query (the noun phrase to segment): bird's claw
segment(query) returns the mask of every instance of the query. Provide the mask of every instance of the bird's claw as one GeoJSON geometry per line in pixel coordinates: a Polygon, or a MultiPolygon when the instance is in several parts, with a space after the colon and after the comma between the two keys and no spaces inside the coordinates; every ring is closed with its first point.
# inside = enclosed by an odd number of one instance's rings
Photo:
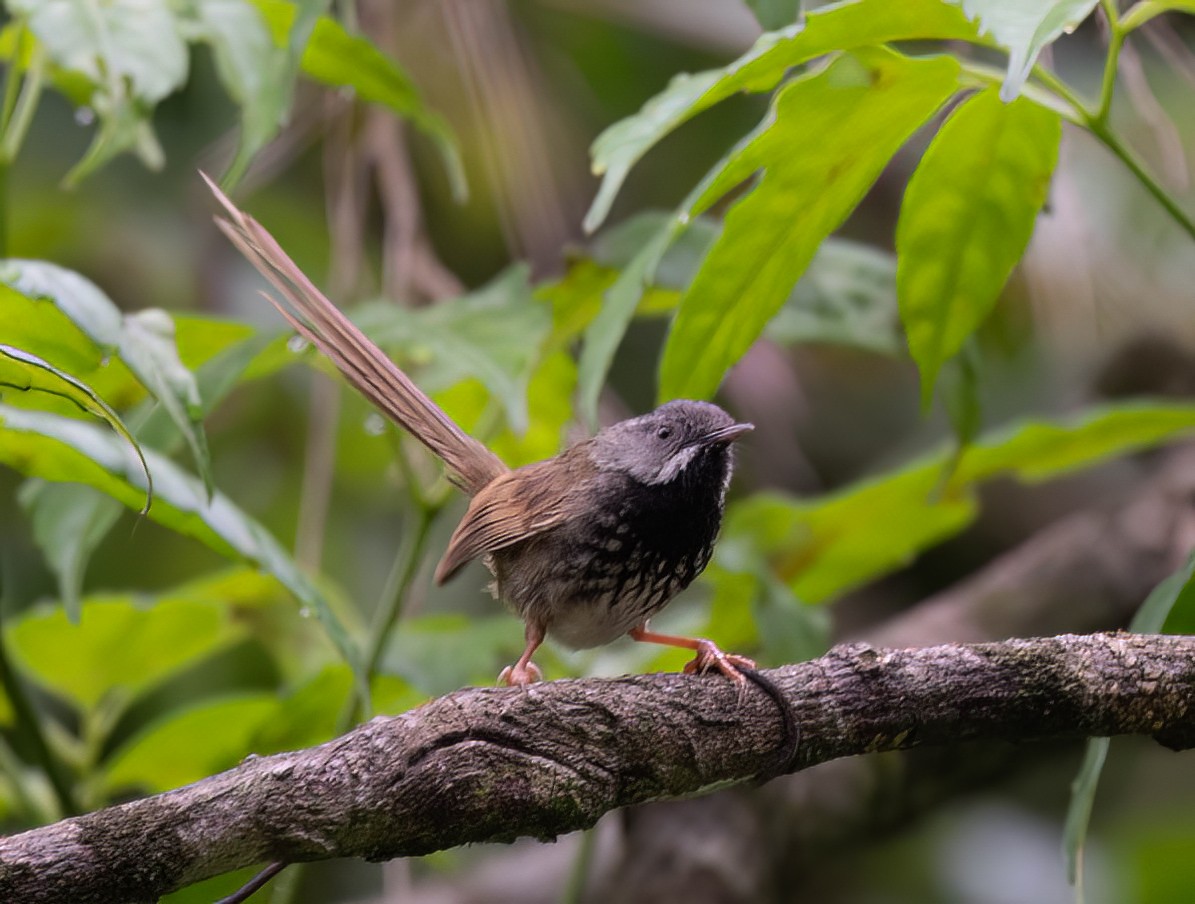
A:
{"type": "Polygon", "coordinates": [[[498,684],[508,686],[516,686],[523,687],[543,680],[542,670],[534,663],[529,661],[525,663],[517,663],[502,670],[498,678],[498,684]]]}
{"type": "Polygon", "coordinates": [[[756,669],[756,664],[752,659],[736,654],[729,654],[722,651],[711,641],[703,639],[697,642],[695,658],[684,666],[684,672],[688,674],[703,674],[711,669],[716,669],[729,679],[739,684],[746,682],[741,669],[756,669]]]}

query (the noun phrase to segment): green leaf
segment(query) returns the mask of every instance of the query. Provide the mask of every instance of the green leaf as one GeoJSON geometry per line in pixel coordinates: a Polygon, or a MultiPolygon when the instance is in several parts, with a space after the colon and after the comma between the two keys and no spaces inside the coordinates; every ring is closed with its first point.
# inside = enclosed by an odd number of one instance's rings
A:
{"type": "Polygon", "coordinates": [[[1126,34],[1140,27],[1157,16],[1166,12],[1173,11],[1183,12],[1195,16],[1195,0],[1141,0],[1129,8],[1120,21],[1120,27],[1126,34]]]}
{"type": "Polygon", "coordinates": [[[1028,245],[1038,214],[1046,199],[1050,178],[1057,161],[1062,126],[1059,116],[1023,97],[1004,105],[993,88],[973,96],[956,109],[932,141],[905,192],[896,233],[898,297],[910,350],[921,371],[923,406],[928,407],[941,365],[955,354],[989,314],[1012,271],[1028,245]]]}
{"type": "Polygon", "coordinates": [[[335,737],[341,713],[350,702],[353,689],[352,672],[341,664],[330,664],[309,678],[278,702],[270,719],[259,724],[252,737],[252,750],[261,755],[312,746],[335,737]]]}
{"type": "MultiPolygon", "coordinates": [[[[885,354],[902,354],[905,348],[897,310],[895,257],[891,253],[850,240],[830,236],[822,244],[786,302],[764,330],[769,339],[782,344],[820,343],[853,346],[885,354]]],[[[571,324],[593,318],[601,308],[597,302],[628,266],[677,214],[650,210],[601,233],[574,261],[566,278],[541,288],[560,310],[561,335],[570,339],[578,330],[571,324]]],[[[674,310],[681,296],[674,290],[686,288],[721,231],[720,223],[698,216],[672,241],[655,269],[654,277],[635,310],[635,316],[654,316],[674,310]]]]}
{"type": "Polygon", "coordinates": [[[765,663],[778,664],[803,660],[822,654],[829,647],[830,625],[825,608],[806,605],[776,575],[766,557],[740,531],[725,535],[720,544],[718,557],[705,572],[704,579],[713,589],[708,625],[700,633],[716,637],[725,648],[740,651],[756,650],[765,663]]]}
{"type": "MultiPolygon", "coordinates": [[[[549,343],[551,348],[566,348],[587,329],[602,309],[605,295],[617,280],[621,272],[669,220],[676,221],[676,212],[649,211],[635,216],[596,237],[587,249],[571,251],[567,271],[563,277],[536,285],[536,295],[552,306],[554,327],[549,343]]],[[[635,311],[638,316],[656,316],[672,312],[679,301],[679,289],[688,283],[721,227],[706,218],[697,218],[677,234],[657,266],[652,286],[645,290],[635,311]]]]}
{"type": "Polygon", "coordinates": [[[752,606],[753,617],[758,626],[760,642],[759,649],[764,661],[777,665],[812,659],[825,653],[830,647],[831,627],[826,609],[804,605],[788,586],[771,575],[763,572],[752,606]]]}
{"type": "Polygon", "coordinates": [[[119,342],[123,321],[122,312],[94,283],[77,273],[47,262],[13,259],[0,261],[0,281],[30,299],[44,299],[50,301],[101,349],[114,352],[119,342]]]}
{"type": "Polygon", "coordinates": [[[167,313],[158,309],[148,309],[126,316],[119,346],[120,357],[163,407],[186,442],[209,496],[214,491],[210,456],[202,424],[204,411],[194,374],[181,364],[174,338],[174,322],[167,313]]]}
{"type": "Polygon", "coordinates": [[[1099,463],[1105,459],[1161,444],[1195,432],[1195,406],[1160,403],[1128,403],[1090,411],[1061,423],[1029,421],[983,436],[965,450],[944,485],[940,476],[954,452],[950,447],[922,458],[893,473],[865,480],[823,498],[799,500],[776,493],[760,494],[730,506],[716,560],[729,571],[738,571],[733,551],[745,544],[767,558],[774,572],[803,602],[821,603],[903,565],[926,548],[959,532],[973,520],[978,507],[972,490],[977,483],[1005,474],[1027,482],[1042,480],[1099,463]]]}
{"type": "Polygon", "coordinates": [[[212,488],[210,456],[202,423],[203,408],[194,375],[182,364],[174,337],[174,321],[163,311],[154,308],[124,316],[111,300],[95,285],[78,274],[46,262],[15,259],[0,261],[0,281],[29,298],[49,300],[95,343],[98,353],[106,358],[113,351],[137,379],[163,406],[184,438],[208,491],[212,488]]]}
{"type": "Polygon", "coordinates": [[[82,158],[67,174],[62,181],[65,188],[73,188],[121,153],[132,151],[146,168],[155,171],[162,169],[165,162],[164,154],[150,123],[138,106],[130,103],[109,104],[100,102],[104,98],[96,98],[96,109],[99,115],[100,125],[95,137],[82,158]]]}
{"type": "MultiPolygon", "coordinates": [[[[1086,745],[1084,757],[1079,771],[1071,785],[1071,801],[1068,807],[1064,828],[1063,845],[1067,863],[1068,882],[1073,885],[1081,884],[1082,863],[1087,830],[1100,777],[1110,744],[1110,738],[1090,738],[1086,745]]],[[[1076,900],[1081,904],[1083,900],[1081,891],[1076,900]]]]}
{"type": "MultiPolygon", "coordinates": [[[[761,556],[749,555],[745,561],[723,548],[730,544],[752,552],[747,543],[737,542],[742,536],[734,537],[725,532],[719,543],[720,554],[703,573],[701,579],[712,591],[708,621],[703,630],[726,650],[747,651],[759,647],[761,626],[755,617],[756,602],[763,591],[763,581],[759,565],[766,569],[769,565],[761,556]]],[[[770,580],[777,581],[773,573],[770,580]]]]}
{"type": "MultiPolygon", "coordinates": [[[[898,354],[904,351],[904,340],[899,328],[895,277],[897,261],[892,253],[852,240],[830,236],[819,247],[817,253],[778,314],[767,324],[766,335],[781,344],[821,343],[854,346],[886,354],[898,354]]],[[[595,288],[584,289],[580,294],[597,293],[608,287],[627,266],[677,217],[674,212],[652,211],[640,213],[598,235],[578,257],[564,284],[580,269],[593,276],[595,288]],[[579,266],[585,263],[600,265],[597,269],[579,266]]],[[[687,288],[721,231],[721,223],[705,217],[696,217],[672,241],[655,269],[651,291],[636,309],[637,316],[651,316],[672,311],[680,299],[674,290],[687,288]]],[[[559,292],[563,287],[558,283],[548,285],[548,292],[559,292]]]]}
{"type": "Polygon", "coordinates": [[[1092,409],[1061,421],[1030,420],[993,432],[989,438],[975,442],[958,468],[957,482],[974,482],[1007,473],[1025,482],[1039,482],[1084,468],[1109,458],[1151,448],[1187,434],[1195,425],[1195,407],[1167,402],[1138,400],[1092,409]]]}
{"type": "MultiPolygon", "coordinates": [[[[203,315],[179,312],[172,314],[178,358],[187,369],[196,370],[214,358],[257,334],[254,328],[242,322],[203,315]]],[[[200,396],[206,404],[210,404],[210,394],[201,387],[200,396]]]]}
{"type": "MultiPolygon", "coordinates": [[[[198,406],[193,413],[196,421],[200,421],[214,410],[243,379],[248,368],[257,358],[270,341],[266,336],[255,336],[224,347],[202,362],[193,375],[198,406]]],[[[157,450],[172,453],[180,446],[188,442],[186,435],[179,427],[179,421],[168,407],[147,401],[131,415],[138,420],[135,435],[157,450]]],[[[216,347],[213,343],[203,349],[191,348],[190,353],[207,355],[216,347]]],[[[178,357],[180,361],[185,348],[180,346],[178,357]]]]}
{"type": "MultiPolygon", "coordinates": [[[[19,498],[33,525],[35,540],[57,578],[64,607],[72,620],[76,620],[83,575],[91,555],[118,519],[122,507],[119,502],[88,486],[77,484],[50,484],[31,479],[21,489],[19,498]]],[[[180,321],[180,357],[184,351],[195,361],[207,360],[196,375],[207,413],[235,385],[238,378],[258,350],[263,339],[231,346],[226,343],[252,332],[248,327],[197,318],[180,321]]],[[[182,440],[176,426],[163,407],[156,407],[143,418],[135,411],[130,420],[140,422],[134,431],[139,440],[161,451],[170,452],[182,440]]]]}
{"type": "MultiPolygon", "coordinates": [[[[652,211],[637,215],[598,236],[584,252],[591,260],[576,259],[564,279],[539,288],[540,294],[550,298],[557,309],[559,339],[571,339],[588,319],[581,359],[578,411],[592,427],[596,402],[616,348],[633,316],[655,316],[673,310],[681,299],[676,290],[687,287],[722,230],[719,223],[699,216],[685,226],[674,213],[652,211]]],[[[782,308],[765,329],[769,338],[781,343],[825,343],[851,345],[887,354],[901,353],[904,347],[898,321],[895,285],[895,259],[891,254],[848,240],[830,238],[824,241],[782,308]]]]}
{"type": "Polygon", "coordinates": [[[91,555],[118,519],[122,508],[119,502],[90,487],[74,484],[51,484],[32,480],[21,487],[20,502],[32,521],[34,539],[57,579],[64,609],[71,623],[79,622],[83,576],[91,555]]]}
{"type": "Polygon", "coordinates": [[[801,600],[814,605],[824,602],[908,563],[917,553],[961,531],[976,515],[976,502],[970,494],[957,489],[934,496],[946,459],[942,456],[929,466],[920,465],[853,486],[824,498],[803,501],[777,494],[760,494],[729,506],[717,558],[728,541],[755,544],[768,557],[775,572],[801,600]]]}
{"type": "MultiPolygon", "coordinates": [[[[261,755],[313,746],[335,737],[340,729],[340,720],[353,691],[351,671],[342,664],[331,664],[308,678],[280,701],[269,720],[260,725],[252,740],[252,750],[261,755]]],[[[374,676],[371,682],[373,712],[395,713],[404,711],[426,700],[426,696],[418,693],[406,682],[395,676],[374,676]]]]}
{"type": "Polygon", "coordinates": [[[842,223],[901,145],[957,90],[958,62],[948,56],[914,60],[880,49],[839,59],[823,70],[796,80],[778,93],[769,117],[728,161],[693,205],[697,214],[758,170],[765,170],[757,185],[728,211],[722,233],[684,296],[664,350],[660,371],[660,400],[710,397],[727,371],[747,350],[782,305],[825,237],[842,223]]]}
{"type": "Polygon", "coordinates": [[[362,330],[377,343],[398,350],[403,357],[421,364],[419,384],[430,393],[476,377],[503,407],[512,430],[522,432],[528,427],[527,388],[551,328],[550,310],[532,294],[527,265],[519,264],[507,269],[486,286],[451,302],[416,310],[405,309],[391,302],[380,302],[364,307],[357,320],[362,330]]]}
{"type": "Polygon", "coordinates": [[[0,687],[0,726],[10,726],[14,724],[15,720],[15,713],[13,706],[6,689],[0,687]]]}
{"type": "Polygon", "coordinates": [[[904,347],[898,319],[896,288],[896,260],[892,254],[864,244],[832,236],[822,242],[809,266],[780,310],[766,326],[765,335],[780,344],[818,343],[851,346],[890,355],[902,353],[904,347]]]}
{"type": "Polygon", "coordinates": [[[674,213],[644,212],[597,237],[586,252],[593,262],[577,260],[563,280],[541,289],[541,293],[551,297],[558,314],[557,340],[564,343],[583,330],[584,340],[579,367],[578,392],[578,415],[593,430],[596,426],[596,402],[618,346],[632,318],[637,314],[657,314],[673,310],[680,297],[676,290],[688,284],[720,228],[703,217],[686,223],[674,213]]]}
{"type": "Polygon", "coordinates": [[[1195,597],[1195,553],[1192,553],[1182,567],[1170,575],[1157,585],[1135,614],[1129,625],[1129,630],[1135,633],[1150,634],[1162,632],[1174,610],[1181,605],[1189,605],[1195,597]]]}
{"type": "MultiPolygon", "coordinates": [[[[33,354],[70,373],[88,385],[113,408],[122,409],[141,401],[147,396],[145,389],[117,356],[113,355],[113,347],[99,345],[50,299],[45,297],[30,297],[2,283],[5,270],[0,266],[0,332],[10,344],[33,354]]],[[[55,407],[69,413],[76,413],[72,407],[63,405],[54,406],[48,399],[35,399],[39,407],[55,407]]],[[[13,398],[12,404],[23,404],[21,400],[13,398]]]]}
{"type": "Polygon", "coordinates": [[[801,12],[802,0],[745,0],[746,4],[751,10],[759,24],[765,31],[772,30],[791,24],[797,19],[801,12]]]}
{"type": "Polygon", "coordinates": [[[276,0],[252,0],[266,22],[273,39],[258,65],[261,76],[254,98],[252,116],[245,116],[237,153],[221,181],[228,190],[241,179],[257,149],[265,145],[286,121],[302,56],[309,43],[317,21],[328,8],[330,0],[297,0],[293,3],[280,3],[276,0]],[[277,15],[271,16],[270,5],[281,10],[283,20],[279,24],[277,15]]]}
{"type": "Polygon", "coordinates": [[[1091,12],[1099,0],[946,0],[962,7],[968,17],[977,20],[983,32],[991,35],[997,44],[1009,51],[1008,71],[1001,93],[1002,100],[1010,101],[1016,98],[1043,48],[1064,33],[1071,33],[1091,12]]]}
{"type": "Polygon", "coordinates": [[[972,344],[954,361],[953,371],[949,372],[944,395],[945,408],[954,434],[956,449],[953,465],[978,434],[982,423],[982,413],[979,392],[978,352],[972,344]]]}
{"type": "MultiPolygon", "coordinates": [[[[579,412],[592,431],[597,428],[597,405],[599,394],[619,344],[635,312],[641,308],[650,284],[657,280],[657,269],[669,264],[661,278],[675,280],[679,288],[688,285],[697,266],[718,234],[717,228],[699,216],[695,221],[692,213],[696,201],[731,161],[742,142],[731,154],[723,158],[686,197],[677,212],[664,218],[649,235],[642,235],[625,267],[603,295],[602,305],[586,329],[578,370],[579,412]],[[697,226],[690,239],[678,245],[695,222],[697,226]]],[[[647,223],[639,217],[608,238],[595,243],[600,254],[602,244],[611,250],[626,249],[626,240],[633,237],[647,223]]]]}
{"type": "Polygon", "coordinates": [[[175,14],[167,0],[107,0],[102,4],[89,0],[9,0],[9,11],[25,20],[57,67],[85,78],[94,87],[89,103],[100,118],[100,127],[87,153],[66,178],[68,184],[76,183],[117,154],[132,148],[151,169],[161,165],[161,151],[146,119],[147,111],[184,84],[188,73],[188,55],[175,14]]]}
{"type": "Polygon", "coordinates": [[[181,86],[187,77],[187,52],[170,4],[164,0],[108,0],[98,3],[87,0],[8,0],[9,12],[25,18],[28,26],[45,48],[56,65],[83,74],[99,87],[126,84],[132,97],[153,106],[181,86]]]}
{"type": "MultiPolygon", "coordinates": [[[[1192,580],[1192,563],[1189,561],[1183,570],[1177,573],[1186,575],[1185,582],[1176,596],[1169,604],[1159,602],[1155,604],[1160,611],[1156,614],[1161,618],[1160,628],[1138,627],[1136,620],[1130,629],[1144,633],[1153,633],[1159,631],[1170,634],[1195,634],[1195,580],[1192,580]]],[[[1155,613],[1151,611],[1147,601],[1137,613],[1137,619],[1141,619],[1143,624],[1150,625],[1157,623],[1155,613]]]]}
{"type": "Polygon", "coordinates": [[[279,64],[278,57],[285,61],[285,51],[279,52],[261,13],[248,0],[194,0],[184,10],[190,39],[202,41],[211,47],[217,76],[227,92],[241,108],[242,125],[237,154],[238,167],[253,157],[276,133],[285,115],[288,92],[279,90],[270,74],[279,64]]]}
{"type": "MultiPolygon", "coordinates": [[[[200,541],[222,555],[248,562],[272,575],[317,616],[345,660],[360,675],[359,653],[326,596],[303,575],[294,561],[269,532],[218,491],[209,498],[202,484],[163,455],[147,449],[146,458],[155,478],[155,503],[148,513],[148,518],[200,541]]],[[[115,438],[79,420],[0,405],[0,462],[26,475],[57,482],[83,483],[95,487],[132,508],[144,493],[144,479],[128,452],[115,438]]]]}
{"type": "Polygon", "coordinates": [[[676,76],[665,90],[647,102],[638,113],[611,126],[598,136],[591,149],[593,173],[604,177],[600,189],[584,221],[585,230],[593,232],[603,222],[630,169],[652,147],[679,125],[711,106],[741,91],[770,91],[792,68],[827,53],[904,40],[933,39],[979,41],[976,29],[958,9],[939,0],[861,0],[830,5],[808,13],[804,21],[777,32],[764,33],[747,53],[724,68],[676,76]]]}
{"type": "Polygon", "coordinates": [[[6,629],[14,658],[25,673],[85,711],[93,709],[109,695],[119,692],[128,701],[183,668],[223,648],[243,635],[243,628],[234,623],[224,605],[190,600],[162,598],[147,608],[138,606],[132,597],[99,597],[85,601],[81,622],[73,625],[61,610],[40,607],[20,617],[6,629]]]}
{"type": "Polygon", "coordinates": [[[591,429],[596,428],[598,397],[618,346],[643,296],[646,286],[653,278],[655,270],[669,245],[684,225],[675,218],[670,218],[643,247],[604,295],[602,307],[585,332],[584,343],[578,367],[579,414],[591,429]]]}
{"type": "Polygon", "coordinates": [[[278,703],[270,694],[247,694],[210,702],[205,702],[184,710],[172,712],[121,748],[106,766],[102,779],[102,787],[109,795],[135,787],[150,794],[167,791],[230,768],[250,752],[250,743],[255,733],[276,711],[278,703]]]}
{"type": "Polygon", "coordinates": [[[496,675],[496,665],[506,659],[513,660],[522,649],[521,632],[507,615],[488,616],[436,615],[416,618],[405,622],[402,630],[396,632],[383,660],[386,672],[400,676],[428,695],[439,696],[467,684],[480,685],[492,684],[496,675]]]}
{"type": "MultiPolygon", "coordinates": [[[[675,228],[677,217],[676,211],[653,211],[642,211],[617,225],[604,230],[592,239],[587,248],[577,253],[579,258],[586,258],[604,267],[619,271],[625,270],[647,245],[656,239],[660,231],[675,228]]],[[[682,289],[688,286],[708,251],[721,232],[721,222],[709,217],[692,217],[682,231],[677,231],[655,270],[653,284],[659,288],[682,289]]]]}
{"type": "Polygon", "coordinates": [[[142,449],[116,412],[84,383],[36,356],[15,348],[0,344],[0,387],[8,387],[23,391],[41,392],[67,399],[83,410],[106,422],[132,448],[140,463],[145,482],[143,514],[150,508],[153,496],[152,478],[142,449]]]}
{"type": "Polygon", "coordinates": [[[576,366],[571,355],[563,351],[556,351],[547,356],[533,374],[527,390],[530,424],[528,429],[520,434],[508,429],[498,434],[488,444],[502,460],[513,468],[552,456],[560,451],[568,427],[573,419],[572,393],[576,383],[576,366]]]}
{"type": "MultiPolygon", "coordinates": [[[[322,16],[315,22],[311,37],[302,54],[301,65],[304,73],[314,80],[331,86],[352,88],[362,100],[386,106],[411,123],[432,141],[444,163],[454,197],[460,202],[467,198],[467,184],[454,133],[444,119],[426,106],[417,87],[402,67],[383,53],[364,36],[350,34],[336,21],[322,16]]],[[[263,13],[279,43],[290,29],[295,14],[293,5],[279,0],[252,0],[263,13]]]]}

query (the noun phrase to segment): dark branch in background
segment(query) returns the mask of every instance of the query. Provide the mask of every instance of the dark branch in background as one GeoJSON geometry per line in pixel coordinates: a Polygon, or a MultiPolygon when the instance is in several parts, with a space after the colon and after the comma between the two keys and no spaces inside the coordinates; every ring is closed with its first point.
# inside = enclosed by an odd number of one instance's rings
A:
{"type": "MultiPolygon", "coordinates": [[[[218,873],[262,861],[302,861],[346,856],[382,860],[486,841],[508,841],[523,835],[545,838],[593,825],[606,811],[651,799],[691,794],[720,783],[749,780],[774,765],[781,721],[773,699],[751,688],[745,693],[725,682],[668,673],[615,679],[558,681],[525,688],[466,689],[397,717],[375,719],[343,737],[313,749],[248,760],[235,769],[183,788],[0,840],[0,900],[29,902],[141,902],[218,873]]],[[[904,650],[877,650],[862,644],[844,645],[819,659],[766,672],[791,702],[802,728],[801,766],[862,753],[987,739],[1022,740],[1142,733],[1178,750],[1195,745],[1195,637],[1100,634],[904,650]]]]}

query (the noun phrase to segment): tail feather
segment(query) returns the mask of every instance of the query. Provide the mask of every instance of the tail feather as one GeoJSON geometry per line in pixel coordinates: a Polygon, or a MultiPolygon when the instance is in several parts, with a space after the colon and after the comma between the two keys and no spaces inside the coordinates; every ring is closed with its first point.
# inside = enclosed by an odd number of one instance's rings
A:
{"type": "Polygon", "coordinates": [[[201,174],[228,214],[229,219],[215,218],[219,228],[282,296],[282,301],[270,294],[262,293],[301,336],[325,354],[354,388],[443,460],[471,496],[508,469],[500,459],[481,443],[467,434],[436,405],[307,278],[266,229],[238,209],[206,175],[201,174]]]}

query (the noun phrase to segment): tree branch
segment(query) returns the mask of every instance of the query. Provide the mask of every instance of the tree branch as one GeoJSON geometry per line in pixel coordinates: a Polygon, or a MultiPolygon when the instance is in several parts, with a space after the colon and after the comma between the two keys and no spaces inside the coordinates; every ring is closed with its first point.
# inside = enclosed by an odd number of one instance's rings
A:
{"type": "MultiPolygon", "coordinates": [[[[619,812],[616,852],[591,870],[590,889],[594,899],[631,903],[662,900],[662,889],[692,904],[782,900],[818,874],[827,857],[893,831],[950,799],[1045,757],[1063,753],[1058,746],[978,743],[829,761],[769,784],[765,794],[741,793],[736,789],[694,800],[666,800],[619,812]]],[[[1150,476],[1133,482],[1123,468],[1114,480],[1106,472],[1096,484],[1085,483],[1092,506],[1053,523],[949,589],[850,639],[888,647],[911,647],[942,643],[979,643],[1010,637],[1110,630],[1126,624],[1151,590],[1185,561],[1195,540],[1195,451],[1191,447],[1149,457],[1138,466],[1150,476]]],[[[555,889],[522,864],[496,878],[497,853],[486,860],[484,894],[470,898],[425,879],[414,901],[479,901],[498,897],[533,904],[555,901],[555,889]]],[[[1178,385],[1180,377],[1169,368],[1139,392],[1157,391],[1157,385],[1178,385]]],[[[1143,373],[1140,354],[1131,357],[1137,379],[1143,373]]],[[[1152,346],[1146,354],[1152,362],[1162,358],[1152,346]]]]}
{"type": "MultiPolygon", "coordinates": [[[[592,825],[606,811],[656,798],[684,795],[765,774],[774,766],[781,721],[773,701],[750,686],[744,693],[719,678],[660,674],[622,678],[557,681],[528,688],[466,688],[398,717],[374,719],[342,737],[312,749],[247,760],[234,769],[186,787],[0,840],[0,901],[143,902],[195,881],[263,860],[303,861],[347,856],[381,860],[483,841],[508,841],[522,835],[544,838],[592,825]]],[[[767,672],[789,699],[802,728],[801,766],[866,752],[990,739],[1019,740],[1144,733],[1177,750],[1195,746],[1195,637],[1145,636],[1117,633],[882,651],[862,644],[844,645],[813,661],[767,672]]]]}
{"type": "MultiPolygon", "coordinates": [[[[820,875],[829,857],[896,830],[945,801],[1042,758],[1061,755],[1068,743],[1031,745],[980,742],[833,760],[770,783],[762,794],[741,786],[695,799],[659,801],[613,813],[588,876],[587,899],[620,901],[626,904],[679,899],[691,904],[787,900],[820,875]]],[[[1195,540],[1195,448],[1168,452],[1161,464],[1156,455],[1137,466],[1150,475],[1137,482],[1124,462],[1112,480],[1107,472],[1078,493],[1093,505],[1047,526],[951,588],[849,639],[886,647],[917,647],[943,643],[981,643],[1005,638],[1105,631],[1126,625],[1149,591],[1184,562],[1195,540]]],[[[550,904],[558,900],[569,860],[580,835],[556,845],[497,851],[452,878],[423,877],[405,897],[412,904],[476,904],[497,900],[550,904]]],[[[1175,385],[1168,371],[1165,385],[1175,385]]]]}

